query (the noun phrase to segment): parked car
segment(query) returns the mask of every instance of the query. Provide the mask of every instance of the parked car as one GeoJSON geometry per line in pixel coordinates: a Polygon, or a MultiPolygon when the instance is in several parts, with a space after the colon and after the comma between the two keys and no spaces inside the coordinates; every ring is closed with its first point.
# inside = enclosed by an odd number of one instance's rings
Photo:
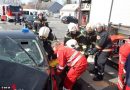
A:
{"type": "Polygon", "coordinates": [[[10,87],[10,90],[49,90],[53,90],[54,85],[53,84],[54,78],[52,78],[52,75],[51,70],[48,64],[47,57],[45,51],[38,38],[34,33],[28,30],[24,29],[22,30],[17,30],[13,31],[7,30],[0,31],[0,86],[5,87],[10,87]]]}
{"type": "Polygon", "coordinates": [[[61,19],[61,21],[65,24],[70,24],[68,23],[72,22],[77,24],[78,23],[78,19],[72,16],[63,16],[61,19]]]}

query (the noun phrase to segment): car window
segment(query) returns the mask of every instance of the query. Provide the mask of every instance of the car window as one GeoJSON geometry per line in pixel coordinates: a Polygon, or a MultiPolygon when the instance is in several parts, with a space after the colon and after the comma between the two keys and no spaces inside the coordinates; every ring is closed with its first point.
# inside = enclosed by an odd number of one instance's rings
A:
{"type": "Polygon", "coordinates": [[[29,15],[29,11],[23,11],[24,16],[25,15],[29,15]]]}
{"type": "Polygon", "coordinates": [[[30,21],[34,21],[34,17],[33,19],[34,16],[32,15],[30,15],[26,17],[26,20],[30,21]]]}
{"type": "MultiPolygon", "coordinates": [[[[34,64],[30,57],[16,44],[9,39],[0,39],[0,59],[6,60],[19,63],[29,65],[34,65],[34,64]]],[[[15,41],[17,41],[29,54],[30,55],[31,55],[38,65],[39,64],[44,60],[44,58],[41,52],[36,40],[28,39],[15,39],[15,41]]]]}

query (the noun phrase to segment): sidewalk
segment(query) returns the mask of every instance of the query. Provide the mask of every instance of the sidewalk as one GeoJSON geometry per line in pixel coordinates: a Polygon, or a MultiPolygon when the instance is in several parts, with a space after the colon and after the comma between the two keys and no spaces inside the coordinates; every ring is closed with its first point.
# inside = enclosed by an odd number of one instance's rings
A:
{"type": "MultiPolygon", "coordinates": [[[[91,75],[86,69],[86,71],[81,77],[81,78],[96,90],[118,90],[116,85],[117,81],[117,72],[118,74],[117,70],[114,69],[109,66],[106,65],[105,69],[104,80],[102,81],[93,81],[93,75],[91,75]]],[[[88,69],[92,67],[93,63],[93,58],[95,57],[90,56],[88,59],[89,64],[89,68],[88,69]]]]}

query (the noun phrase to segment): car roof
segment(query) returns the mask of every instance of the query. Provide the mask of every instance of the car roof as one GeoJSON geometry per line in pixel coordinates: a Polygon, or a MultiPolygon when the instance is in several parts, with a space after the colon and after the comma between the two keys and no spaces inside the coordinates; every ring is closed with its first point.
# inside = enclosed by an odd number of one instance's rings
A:
{"type": "Polygon", "coordinates": [[[0,38],[5,38],[9,37],[15,39],[36,39],[37,36],[31,31],[29,29],[29,32],[24,32],[21,30],[0,30],[0,38]]]}

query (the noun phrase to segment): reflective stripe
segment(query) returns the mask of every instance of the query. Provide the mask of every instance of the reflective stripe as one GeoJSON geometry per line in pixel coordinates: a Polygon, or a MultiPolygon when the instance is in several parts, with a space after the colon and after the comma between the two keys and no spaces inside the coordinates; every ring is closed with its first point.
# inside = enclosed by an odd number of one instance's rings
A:
{"type": "Polygon", "coordinates": [[[119,76],[118,78],[118,82],[119,86],[123,89],[123,85],[124,86],[120,80],[119,76]]]}
{"type": "Polygon", "coordinates": [[[102,73],[98,72],[98,75],[104,75],[104,73],[102,73]]]}
{"type": "Polygon", "coordinates": [[[129,43],[130,43],[130,42],[126,42],[129,43]]]}
{"type": "Polygon", "coordinates": [[[119,54],[119,62],[124,65],[125,63],[126,62],[122,61],[121,57],[122,59],[121,54],[119,54]]]}
{"type": "Polygon", "coordinates": [[[78,62],[76,61],[80,60],[80,58],[84,55],[80,54],[72,63],[71,66],[73,66],[78,62]]]}
{"type": "Polygon", "coordinates": [[[67,62],[71,62],[78,53],[78,51],[75,51],[72,56],[71,56],[67,62]]]}
{"type": "Polygon", "coordinates": [[[100,46],[96,45],[96,48],[101,49],[102,49],[100,46]]]}
{"type": "Polygon", "coordinates": [[[58,68],[62,70],[65,68],[59,65],[58,68]]]}
{"type": "Polygon", "coordinates": [[[123,71],[126,75],[126,70],[124,69],[123,70],[123,71]]]}
{"type": "Polygon", "coordinates": [[[104,49],[101,51],[105,52],[109,52],[113,50],[111,49],[104,49]]]}
{"type": "Polygon", "coordinates": [[[82,48],[85,49],[87,48],[86,45],[83,45],[82,48]]]}

